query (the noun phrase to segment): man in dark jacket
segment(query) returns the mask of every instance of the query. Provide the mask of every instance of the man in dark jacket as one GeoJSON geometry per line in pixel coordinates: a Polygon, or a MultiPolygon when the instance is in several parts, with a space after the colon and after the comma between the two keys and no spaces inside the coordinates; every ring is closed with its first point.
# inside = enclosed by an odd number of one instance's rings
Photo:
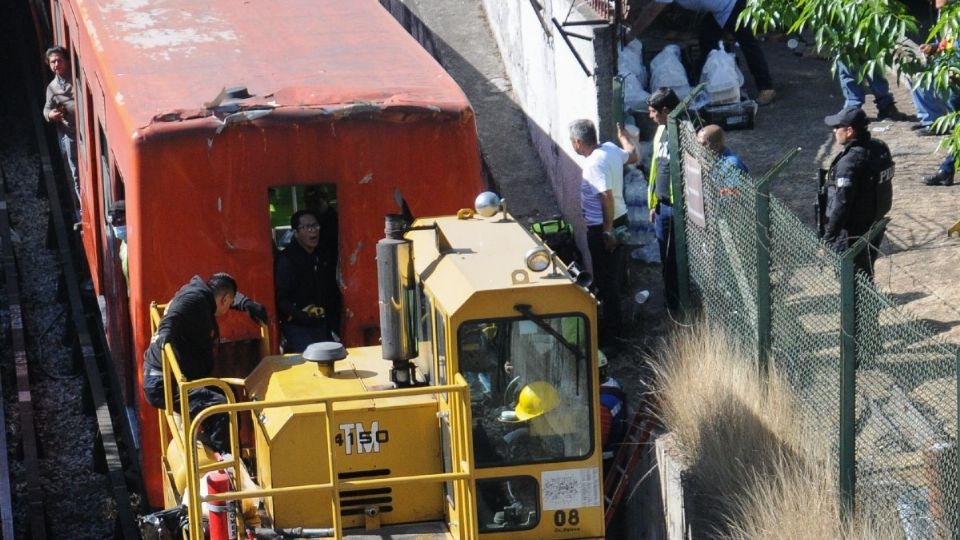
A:
{"type": "MultiPolygon", "coordinates": [[[[828,203],[826,214],[827,221],[823,239],[838,252],[846,250],[870,229],[873,224],[885,216],[892,204],[892,180],[894,173],[894,164],[888,146],[880,140],[872,139],[867,127],[868,122],[864,111],[857,107],[846,107],[836,114],[825,117],[825,124],[833,129],[836,141],[843,145],[843,149],[830,165],[827,181],[828,203]]],[[[882,230],[854,261],[855,266],[872,278],[874,262],[884,235],[882,230]]]]}
{"type": "Polygon", "coordinates": [[[284,353],[303,352],[310,343],[334,340],[333,333],[338,332],[341,297],[336,278],[337,267],[336,246],[325,245],[336,241],[335,237],[323,234],[330,223],[322,225],[313,211],[304,210],[294,213],[291,219],[291,227],[294,231],[294,240],[281,253],[278,259],[275,274],[275,286],[277,306],[281,332],[284,340],[284,353]]]}
{"type": "MultiPolygon", "coordinates": [[[[219,336],[218,318],[231,309],[246,311],[255,322],[266,325],[268,316],[265,308],[237,291],[237,284],[233,277],[225,273],[215,273],[206,283],[197,275],[179,290],[167,306],[156,333],[144,354],[143,373],[143,389],[146,402],[161,409],[165,406],[162,356],[163,346],[169,342],[187,381],[210,377],[213,367],[213,347],[219,336]]],[[[206,420],[199,437],[204,444],[220,453],[229,451],[229,437],[227,419],[222,413],[206,420]]],[[[189,390],[190,415],[194,417],[207,407],[224,403],[226,399],[219,389],[206,387],[189,390]]],[[[178,389],[173,387],[174,408],[179,411],[180,405],[178,389]]]]}

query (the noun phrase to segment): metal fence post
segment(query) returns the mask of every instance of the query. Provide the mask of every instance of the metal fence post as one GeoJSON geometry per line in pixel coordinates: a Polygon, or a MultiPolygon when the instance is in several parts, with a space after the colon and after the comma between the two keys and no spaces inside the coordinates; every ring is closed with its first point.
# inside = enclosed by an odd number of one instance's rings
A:
{"type": "Polygon", "coordinates": [[[611,140],[617,141],[617,135],[616,124],[625,122],[625,118],[623,84],[624,77],[618,74],[612,78],[612,95],[611,114],[614,120],[612,125],[611,140]]]}
{"type": "MultiPolygon", "coordinates": [[[[960,348],[955,353],[956,400],[957,414],[958,421],[960,421],[960,348]]],[[[956,482],[955,489],[957,501],[960,501],[960,444],[954,440],[954,452],[956,472],[956,482]]],[[[953,538],[960,538],[960,519],[954,517],[952,525],[953,533],[953,538]]]]}
{"type": "Polygon", "coordinates": [[[677,273],[678,298],[681,309],[686,312],[691,308],[689,292],[690,280],[689,260],[687,251],[685,199],[681,177],[681,160],[679,140],[678,121],[672,112],[668,122],[668,139],[670,150],[670,175],[673,210],[673,234],[677,273]]]}
{"type": "Polygon", "coordinates": [[[670,162],[670,177],[673,208],[674,248],[676,256],[679,303],[682,310],[688,312],[691,306],[690,299],[690,277],[689,260],[687,251],[685,195],[681,169],[683,157],[681,151],[679,133],[679,115],[686,112],[689,102],[705,88],[705,84],[701,83],[691,91],[669,115],[667,127],[670,162]]]}
{"type": "Polygon", "coordinates": [[[758,367],[761,375],[766,375],[768,371],[769,351],[771,340],[771,302],[770,279],[770,220],[769,177],[758,183],[755,196],[756,218],[756,245],[757,277],[757,342],[758,367]]]}
{"type": "Polygon", "coordinates": [[[841,519],[852,517],[855,506],[855,399],[856,382],[855,377],[856,355],[856,287],[854,257],[864,246],[859,242],[842,254],[840,260],[841,345],[840,416],[839,447],[840,499],[841,519]]]}
{"type": "Polygon", "coordinates": [[[857,334],[857,310],[855,257],[862,251],[869,248],[871,240],[884,230],[889,221],[887,217],[875,223],[865,235],[861,237],[848,249],[841,254],[840,288],[841,304],[841,376],[839,456],[840,478],[841,517],[845,519],[852,517],[855,509],[856,481],[855,440],[856,372],[858,365],[857,334]]]}
{"type": "Polygon", "coordinates": [[[756,294],[757,313],[758,367],[760,372],[763,376],[768,372],[769,352],[771,341],[771,325],[772,313],[771,308],[770,269],[770,206],[769,185],[773,178],[800,152],[802,148],[797,147],[784,156],[784,158],[762,177],[756,186],[755,202],[756,222],[757,296],[756,294]]]}

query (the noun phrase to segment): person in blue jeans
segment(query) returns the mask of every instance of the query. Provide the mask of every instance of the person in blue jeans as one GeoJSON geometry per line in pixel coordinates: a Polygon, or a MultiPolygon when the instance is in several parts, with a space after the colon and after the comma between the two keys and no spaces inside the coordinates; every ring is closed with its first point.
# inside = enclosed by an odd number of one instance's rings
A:
{"type": "Polygon", "coordinates": [[[877,120],[908,121],[911,117],[897,109],[894,97],[890,92],[889,85],[882,72],[876,72],[870,77],[865,78],[862,84],[858,81],[855,72],[843,63],[837,61],[837,74],[842,92],[844,96],[844,108],[851,107],[862,107],[866,99],[864,83],[869,85],[874,96],[874,102],[878,112],[877,120]]]}
{"type": "MultiPolygon", "coordinates": [[[[918,127],[920,135],[937,135],[930,127],[938,118],[958,109],[960,105],[960,94],[950,91],[945,99],[932,88],[926,87],[918,87],[911,90],[911,96],[917,109],[920,123],[918,127]]],[[[929,186],[953,186],[956,166],[956,155],[948,153],[935,174],[922,177],[921,182],[929,186]]],[[[926,58],[936,54],[939,49],[936,43],[932,44],[925,44],[920,47],[925,62],[926,58]]],[[[946,4],[948,0],[935,0],[935,7],[939,10],[946,4]]]]}
{"type": "Polygon", "coordinates": [[[679,98],[671,88],[659,88],[647,100],[649,118],[658,126],[653,141],[653,155],[651,161],[648,185],[648,195],[649,221],[653,223],[661,257],[666,305],[669,310],[676,310],[679,306],[679,287],[677,272],[676,250],[674,244],[673,205],[674,198],[670,177],[670,154],[666,126],[669,115],[679,104],[679,98]]]}
{"type": "MultiPolygon", "coordinates": [[[[950,92],[946,99],[942,99],[932,88],[916,88],[911,91],[911,96],[917,109],[920,123],[918,127],[920,135],[937,135],[931,128],[933,122],[940,117],[958,109],[960,105],[960,95],[950,92]]],[[[947,186],[953,185],[956,165],[956,158],[952,153],[948,154],[940,164],[935,174],[921,177],[921,182],[930,186],[940,185],[947,186]]]]}
{"type": "MultiPolygon", "coordinates": [[[[917,118],[919,123],[910,129],[917,130],[919,135],[936,135],[936,133],[930,129],[934,121],[952,110],[947,102],[955,100],[951,95],[946,101],[941,97],[931,88],[918,87],[911,90],[911,98],[917,111],[917,118]]],[[[913,81],[908,81],[913,85],[913,81]]]]}

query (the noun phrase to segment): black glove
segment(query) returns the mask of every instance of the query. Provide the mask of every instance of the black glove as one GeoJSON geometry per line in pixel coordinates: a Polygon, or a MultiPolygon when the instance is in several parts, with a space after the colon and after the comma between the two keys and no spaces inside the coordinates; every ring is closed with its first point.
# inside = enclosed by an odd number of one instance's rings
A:
{"type": "Polygon", "coordinates": [[[246,299],[243,304],[242,309],[247,312],[251,319],[259,324],[264,325],[268,324],[268,312],[264,306],[250,299],[246,299]]]}

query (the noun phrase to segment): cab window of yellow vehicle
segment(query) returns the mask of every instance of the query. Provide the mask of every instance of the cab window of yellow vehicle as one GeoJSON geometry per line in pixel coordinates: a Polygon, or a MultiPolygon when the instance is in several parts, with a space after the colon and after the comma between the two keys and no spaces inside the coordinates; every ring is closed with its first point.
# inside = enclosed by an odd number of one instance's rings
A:
{"type": "Polygon", "coordinates": [[[470,386],[476,465],[481,468],[583,458],[592,453],[592,422],[587,345],[581,329],[586,328],[585,319],[578,315],[472,321],[462,325],[458,331],[458,369],[470,386]]]}

